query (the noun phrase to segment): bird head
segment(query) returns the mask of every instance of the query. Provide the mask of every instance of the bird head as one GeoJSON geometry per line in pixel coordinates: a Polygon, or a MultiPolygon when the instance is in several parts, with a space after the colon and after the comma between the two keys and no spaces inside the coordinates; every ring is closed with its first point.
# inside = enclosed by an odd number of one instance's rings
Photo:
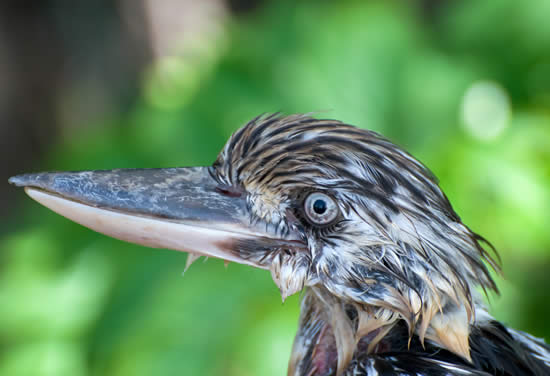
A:
{"type": "Polygon", "coordinates": [[[303,115],[284,116],[273,115],[255,118],[232,135],[212,166],[206,167],[44,173],[21,175],[9,180],[24,188],[31,197],[58,213],[99,232],[124,240],[149,246],[186,251],[194,255],[210,256],[269,270],[284,299],[307,286],[302,302],[301,322],[290,363],[289,374],[306,374],[312,370],[338,369],[340,375],[363,340],[367,352],[375,351],[386,333],[400,320],[407,323],[410,337],[416,334],[421,340],[427,339],[465,358],[469,357],[468,328],[476,313],[476,288],[496,290],[486,265],[499,268],[483,245],[483,239],[463,224],[429,170],[409,154],[380,135],[332,120],[319,120],[303,115]]]}

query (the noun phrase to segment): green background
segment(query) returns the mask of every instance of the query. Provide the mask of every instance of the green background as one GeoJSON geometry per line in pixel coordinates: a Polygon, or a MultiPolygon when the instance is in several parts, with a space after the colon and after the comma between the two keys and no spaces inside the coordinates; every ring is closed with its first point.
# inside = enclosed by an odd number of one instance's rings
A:
{"type": "MultiPolygon", "coordinates": [[[[334,118],[382,133],[423,161],[440,179],[441,185],[465,223],[493,243],[502,257],[504,278],[497,277],[502,296],[490,296],[491,313],[506,323],[540,337],[550,338],[550,97],[550,3],[546,0],[516,1],[512,0],[455,1],[427,21],[413,2],[377,1],[267,2],[248,14],[228,20],[218,38],[205,44],[198,41],[191,55],[159,58],[142,72],[137,100],[130,107],[88,127],[57,140],[33,170],[69,170],[210,165],[230,134],[257,114],[280,111],[289,113],[313,111],[315,117],[334,118]]],[[[197,261],[182,277],[186,256],[182,253],[134,246],[91,232],[37,205],[18,191],[18,209],[1,218],[9,229],[0,240],[0,375],[117,375],[284,375],[299,314],[299,296],[291,297],[283,304],[268,272],[230,263],[227,271],[220,260],[197,261]]]]}

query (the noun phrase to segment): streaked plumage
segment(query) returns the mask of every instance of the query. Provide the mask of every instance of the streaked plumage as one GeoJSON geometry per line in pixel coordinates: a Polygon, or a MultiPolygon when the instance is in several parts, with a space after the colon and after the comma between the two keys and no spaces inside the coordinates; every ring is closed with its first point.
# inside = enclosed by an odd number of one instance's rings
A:
{"type": "MultiPolygon", "coordinates": [[[[524,333],[506,328],[491,317],[481,302],[476,289],[497,291],[487,267],[499,270],[491,245],[462,223],[429,170],[410,155],[380,135],[332,120],[319,120],[303,115],[286,116],[273,115],[256,118],[234,133],[208,172],[219,195],[244,202],[236,207],[241,221],[245,216],[249,227],[262,235],[235,237],[214,246],[229,252],[223,258],[269,269],[284,298],[305,288],[302,301],[300,322],[289,365],[289,375],[550,375],[550,350],[543,342],[524,333]],[[338,217],[325,225],[314,223],[304,211],[304,202],[315,191],[337,204],[338,217]]],[[[118,196],[109,198],[108,204],[97,200],[96,178],[85,176],[86,183],[79,182],[78,194],[62,192],[51,183],[60,176],[40,174],[13,180],[16,184],[39,189],[92,206],[128,212],[127,207],[117,203],[118,196]]],[[[141,185],[129,184],[135,171],[126,177],[118,171],[101,173],[102,179],[113,180],[117,194],[121,184],[132,193],[145,190],[141,185]]],[[[177,197],[178,191],[171,185],[174,178],[155,174],[155,179],[163,179],[155,204],[164,197],[177,197]]],[[[57,211],[94,229],[128,240],[128,236],[110,232],[52,207],[57,211]]],[[[146,244],[198,251],[190,246],[180,247],[159,241],[146,244]]],[[[170,217],[170,209],[155,210],[155,217],[170,217]]],[[[150,216],[153,210],[141,207],[133,212],[150,216]]],[[[73,181],[80,179],[73,174],[62,177],[73,181]]],[[[142,204],[142,196],[129,195],[142,204]]],[[[170,174],[181,174],[176,168],[170,174]]]]}

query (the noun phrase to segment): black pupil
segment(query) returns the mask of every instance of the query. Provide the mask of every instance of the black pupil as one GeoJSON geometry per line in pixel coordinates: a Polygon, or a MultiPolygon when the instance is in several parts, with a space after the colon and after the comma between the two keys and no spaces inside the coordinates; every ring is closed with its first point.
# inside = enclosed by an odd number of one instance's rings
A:
{"type": "Polygon", "coordinates": [[[321,214],[325,213],[327,209],[327,205],[325,201],[320,199],[317,199],[313,204],[313,209],[317,214],[321,214]]]}

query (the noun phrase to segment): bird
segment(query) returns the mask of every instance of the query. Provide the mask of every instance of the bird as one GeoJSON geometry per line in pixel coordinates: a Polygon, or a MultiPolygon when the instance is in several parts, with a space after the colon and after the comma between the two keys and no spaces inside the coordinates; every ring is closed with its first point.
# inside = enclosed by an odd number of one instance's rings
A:
{"type": "Polygon", "coordinates": [[[299,324],[288,366],[288,376],[428,375],[433,376],[550,375],[550,347],[542,340],[504,325],[491,316],[483,301],[483,293],[499,292],[490,271],[500,272],[500,260],[492,245],[462,222],[430,170],[406,151],[377,133],[330,119],[318,119],[308,114],[283,115],[276,113],[257,116],[233,133],[211,166],[30,173],[9,178],[10,183],[24,188],[30,197],[52,210],[95,231],[126,241],[148,246],[189,252],[186,269],[198,256],[208,256],[268,270],[283,299],[296,293],[301,292],[299,324]]]}

